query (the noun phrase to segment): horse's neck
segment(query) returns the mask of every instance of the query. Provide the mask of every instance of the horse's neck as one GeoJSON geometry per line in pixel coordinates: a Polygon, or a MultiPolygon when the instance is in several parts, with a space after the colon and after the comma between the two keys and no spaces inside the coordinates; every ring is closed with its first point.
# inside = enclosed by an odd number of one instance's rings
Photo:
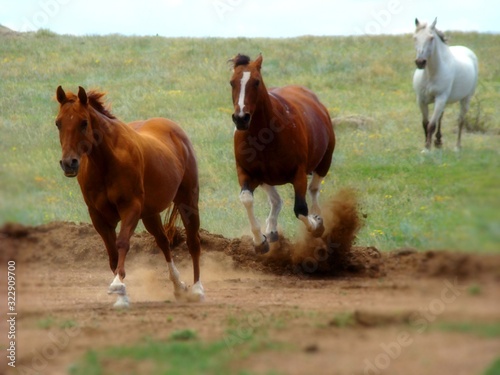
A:
{"type": "Polygon", "coordinates": [[[435,45],[434,50],[427,62],[429,75],[433,76],[434,75],[440,74],[443,69],[449,69],[450,63],[452,61],[453,57],[448,45],[441,41],[436,34],[436,41],[435,45]]]}
{"type": "Polygon", "coordinates": [[[254,113],[252,122],[259,124],[259,128],[269,127],[270,122],[272,121],[273,115],[273,105],[271,101],[271,95],[268,91],[266,87],[262,85],[260,96],[260,102],[254,113]]]}
{"type": "Polygon", "coordinates": [[[112,163],[116,156],[116,150],[115,150],[118,139],[120,137],[119,130],[120,127],[125,128],[128,126],[115,119],[110,119],[103,115],[95,111],[91,116],[92,126],[94,139],[93,140],[92,150],[88,155],[89,160],[100,169],[107,170],[107,164],[112,163]]]}

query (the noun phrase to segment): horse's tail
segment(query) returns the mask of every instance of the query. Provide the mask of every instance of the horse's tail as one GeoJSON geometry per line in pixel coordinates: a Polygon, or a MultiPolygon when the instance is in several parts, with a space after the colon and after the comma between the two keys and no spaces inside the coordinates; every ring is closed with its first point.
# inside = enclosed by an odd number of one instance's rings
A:
{"type": "Polygon", "coordinates": [[[182,240],[182,236],[178,227],[179,217],[179,212],[178,207],[175,203],[171,203],[167,209],[165,214],[164,225],[164,230],[170,245],[174,247],[178,245],[182,240]]]}

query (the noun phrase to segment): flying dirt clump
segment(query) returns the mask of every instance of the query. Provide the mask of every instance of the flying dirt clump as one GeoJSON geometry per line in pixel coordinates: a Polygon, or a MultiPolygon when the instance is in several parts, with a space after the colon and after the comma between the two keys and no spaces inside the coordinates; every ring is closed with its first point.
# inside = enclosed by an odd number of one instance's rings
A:
{"type": "Polygon", "coordinates": [[[306,230],[302,228],[302,234],[293,248],[291,256],[293,265],[300,265],[305,273],[330,273],[347,269],[350,265],[351,249],[357,234],[362,226],[362,221],[358,210],[359,206],[356,194],[353,189],[342,189],[335,194],[328,202],[324,203],[321,209],[325,231],[320,238],[315,238],[306,230]]]}
{"type": "Polygon", "coordinates": [[[372,247],[366,248],[359,248],[353,247],[357,234],[363,225],[363,218],[360,212],[358,199],[353,189],[344,188],[338,192],[324,204],[321,209],[325,227],[325,231],[321,238],[315,238],[303,228],[300,238],[292,249],[291,260],[295,266],[299,265],[305,273],[337,274],[345,272],[358,273],[377,267],[371,261],[380,257],[379,251],[372,247]]]}
{"type": "MultiPolygon", "coordinates": [[[[360,207],[355,190],[346,188],[339,191],[322,205],[321,209],[325,227],[325,233],[319,238],[313,237],[305,228],[301,227],[301,231],[295,243],[285,238],[280,238],[280,249],[261,256],[254,255],[256,261],[260,260],[264,271],[280,274],[308,275],[312,276],[318,274],[329,276],[360,274],[376,277],[383,273],[381,255],[375,247],[358,247],[354,246],[357,234],[363,225],[364,218],[360,211],[360,207]]],[[[250,239],[247,246],[251,246],[250,239]]],[[[238,250],[241,251],[241,242],[238,250]]]]}

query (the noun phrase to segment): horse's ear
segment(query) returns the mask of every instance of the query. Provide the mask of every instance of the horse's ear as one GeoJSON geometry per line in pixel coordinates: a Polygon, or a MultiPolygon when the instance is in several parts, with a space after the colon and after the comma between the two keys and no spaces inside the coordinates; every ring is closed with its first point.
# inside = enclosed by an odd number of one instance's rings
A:
{"type": "Polygon", "coordinates": [[[84,88],[80,86],[79,85],[78,97],[81,104],[86,105],[88,100],[87,97],[87,95],[84,88]]]}
{"type": "Polygon", "coordinates": [[[435,29],[435,28],[437,21],[437,16],[431,25],[431,29],[435,29]]]}
{"type": "Polygon", "coordinates": [[[256,62],[254,62],[258,70],[260,71],[261,69],[262,64],[263,60],[262,54],[260,53],[256,60],[254,61],[256,62]]]}
{"type": "Polygon", "coordinates": [[[419,18],[415,18],[415,26],[418,28],[420,24],[419,20],[417,19],[419,18]]]}
{"type": "Polygon", "coordinates": [[[59,85],[57,88],[56,92],[56,96],[58,101],[60,104],[64,104],[67,100],[67,98],[65,93],[61,86],[59,85]]]}

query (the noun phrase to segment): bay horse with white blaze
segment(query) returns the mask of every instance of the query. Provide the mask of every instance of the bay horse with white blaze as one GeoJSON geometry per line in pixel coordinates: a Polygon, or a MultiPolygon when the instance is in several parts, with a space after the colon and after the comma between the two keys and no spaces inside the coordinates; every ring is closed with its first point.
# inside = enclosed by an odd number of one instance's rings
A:
{"type": "Polygon", "coordinates": [[[444,34],[435,28],[437,19],[430,25],[426,23],[420,23],[418,19],[415,19],[416,30],[414,35],[415,47],[417,55],[415,61],[417,67],[413,79],[413,86],[417,96],[417,101],[423,117],[423,126],[426,140],[424,152],[428,152],[431,147],[432,138],[437,126],[435,147],[442,147],[441,134],[441,122],[446,104],[460,101],[460,109],[458,135],[456,146],[457,151],[461,146],[461,132],[466,120],[465,117],[467,112],[478,81],[478,63],[476,55],[468,48],[461,46],[447,46],[444,34]],[[434,111],[429,121],[428,106],[434,102],[434,111]]]}
{"type": "Polygon", "coordinates": [[[175,122],[162,118],[153,118],[126,124],[117,119],[103,104],[103,93],[92,91],[87,92],[80,86],[78,94],[66,93],[60,85],[55,93],[60,106],[56,120],[62,151],[61,167],[67,177],[77,177],[93,225],[102,238],[108,253],[110,267],[115,276],[107,292],[119,295],[114,307],[128,307],[129,301],[123,281],[125,277],[125,258],[129,249],[130,239],[140,219],[146,228],[153,236],[166,258],[170,279],[173,283],[175,298],[198,302],[203,299],[204,293],[200,278],[199,260],[200,252],[198,200],[199,192],[197,164],[193,148],[185,132],[175,122]],[[169,207],[173,206],[167,230],[173,226],[178,213],[186,229],[186,241],[193,261],[194,283],[190,291],[180,279],[171,256],[169,240],[159,214],[169,207]],[[121,226],[117,237],[116,226],[121,220],[121,226]]]}
{"type": "Polygon", "coordinates": [[[232,118],[236,127],[234,135],[234,149],[238,180],[241,188],[240,200],[246,208],[252,231],[254,247],[257,253],[264,253],[279,246],[277,226],[277,220],[283,202],[274,186],[293,183],[295,196],[294,213],[314,236],[321,236],[324,230],[318,200],[321,182],[329,170],[335,145],[335,138],[332,124],[328,111],[313,92],[302,86],[291,85],[267,90],[261,74],[261,70],[263,59],[261,54],[254,62],[247,56],[239,54],[231,60],[234,70],[230,83],[232,87],[232,99],[234,107],[232,118]],[[266,235],[263,234],[253,211],[253,191],[261,185],[268,195],[271,210],[267,222],[266,235]],[[307,176],[312,173],[312,180],[308,186],[313,205],[309,211],[306,201],[307,176]]]}

